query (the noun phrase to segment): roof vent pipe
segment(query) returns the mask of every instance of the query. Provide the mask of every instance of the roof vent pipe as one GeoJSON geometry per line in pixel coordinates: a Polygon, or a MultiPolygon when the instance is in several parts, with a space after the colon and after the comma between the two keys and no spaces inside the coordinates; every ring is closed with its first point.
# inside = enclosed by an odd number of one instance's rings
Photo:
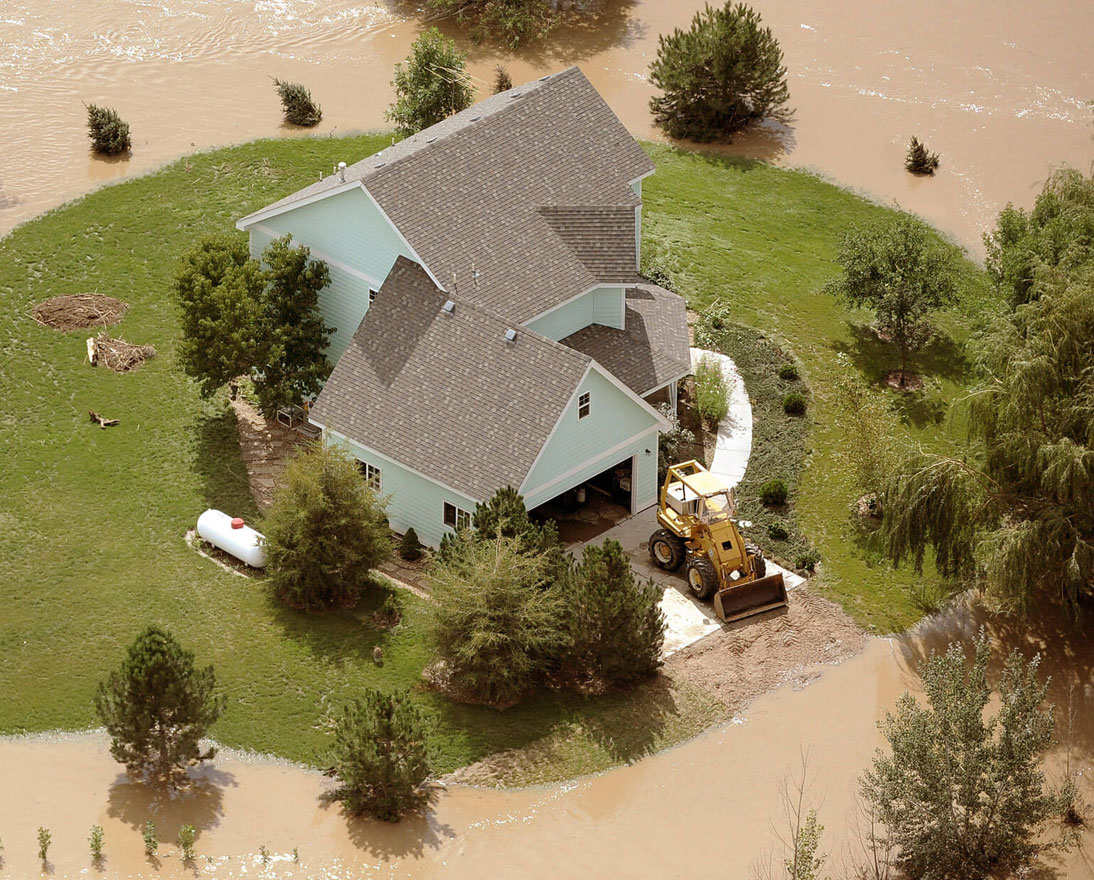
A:
{"type": "Polygon", "coordinates": [[[338,169],[341,182],[345,183],[345,170],[347,165],[344,161],[338,163],[338,169]]]}

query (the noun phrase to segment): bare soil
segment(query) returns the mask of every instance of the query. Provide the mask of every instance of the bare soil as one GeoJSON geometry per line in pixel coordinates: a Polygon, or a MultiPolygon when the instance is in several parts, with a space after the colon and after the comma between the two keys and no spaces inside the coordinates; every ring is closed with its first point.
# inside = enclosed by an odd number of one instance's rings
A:
{"type": "Polygon", "coordinates": [[[867,635],[836,605],[804,589],[790,592],[788,609],[747,619],[723,626],[722,630],[674,654],[665,665],[665,674],[693,683],[723,703],[732,712],[737,713],[759,696],[792,681],[796,688],[807,686],[820,676],[825,666],[837,664],[859,653],[866,645],[867,635]]]}
{"type": "Polygon", "coordinates": [[[32,311],[31,315],[36,322],[60,331],[70,331],[95,327],[104,327],[118,323],[129,307],[126,303],[112,297],[95,293],[83,293],[72,295],[60,295],[37,304],[32,311]]]}
{"type": "Polygon", "coordinates": [[[887,374],[884,381],[888,387],[901,392],[910,393],[918,391],[924,387],[924,382],[921,376],[912,372],[904,372],[903,377],[903,384],[901,384],[901,370],[893,370],[887,374]]]}

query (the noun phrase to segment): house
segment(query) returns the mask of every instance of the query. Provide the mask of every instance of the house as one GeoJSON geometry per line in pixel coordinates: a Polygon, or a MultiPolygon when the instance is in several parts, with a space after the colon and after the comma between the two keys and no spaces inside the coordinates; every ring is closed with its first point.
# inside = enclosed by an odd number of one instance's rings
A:
{"type": "Polygon", "coordinates": [[[389,499],[389,521],[397,532],[413,526],[423,542],[436,545],[447,531],[467,525],[475,506],[506,484],[519,488],[531,509],[608,473],[628,494],[632,512],[656,501],[658,433],[669,426],[655,404],[675,400],[676,382],[691,370],[683,300],[639,278],[642,179],[655,171],[651,161],[576,67],[496,95],[238,221],[257,257],[272,239],[288,233],[330,268],[331,284],[320,296],[320,308],[334,331],[328,355],[336,367],[310,410],[310,420],[359,459],[364,478],[389,499]]]}

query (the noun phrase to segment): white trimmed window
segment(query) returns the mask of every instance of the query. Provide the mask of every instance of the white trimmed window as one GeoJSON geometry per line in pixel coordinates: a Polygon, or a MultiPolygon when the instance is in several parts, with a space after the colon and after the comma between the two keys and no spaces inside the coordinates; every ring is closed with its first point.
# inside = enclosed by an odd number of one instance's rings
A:
{"type": "Polygon", "coordinates": [[[376,298],[377,292],[375,289],[369,288],[368,295],[368,299],[370,307],[374,303],[376,298]]]}
{"type": "Polygon", "coordinates": [[[460,508],[448,502],[444,502],[443,509],[443,521],[445,525],[458,531],[471,527],[471,514],[467,511],[460,508]]]}
{"type": "Polygon", "coordinates": [[[378,493],[382,491],[382,474],[381,469],[364,462],[358,462],[358,469],[369,487],[374,491],[378,493]]]}
{"type": "Polygon", "coordinates": [[[588,416],[591,410],[591,392],[585,392],[579,396],[578,403],[578,418],[582,419],[588,416]]]}

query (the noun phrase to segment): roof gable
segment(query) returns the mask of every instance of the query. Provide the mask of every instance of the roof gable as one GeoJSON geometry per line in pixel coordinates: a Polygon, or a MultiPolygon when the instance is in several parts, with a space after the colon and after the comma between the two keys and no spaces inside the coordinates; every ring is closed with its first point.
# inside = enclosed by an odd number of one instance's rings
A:
{"type": "Polygon", "coordinates": [[[420,265],[400,257],[311,410],[312,420],[473,498],[484,499],[505,484],[520,485],[592,362],[588,357],[518,326],[513,341],[506,340],[507,321],[462,299],[455,299],[452,312],[444,310],[450,295],[434,286],[420,265]]]}

